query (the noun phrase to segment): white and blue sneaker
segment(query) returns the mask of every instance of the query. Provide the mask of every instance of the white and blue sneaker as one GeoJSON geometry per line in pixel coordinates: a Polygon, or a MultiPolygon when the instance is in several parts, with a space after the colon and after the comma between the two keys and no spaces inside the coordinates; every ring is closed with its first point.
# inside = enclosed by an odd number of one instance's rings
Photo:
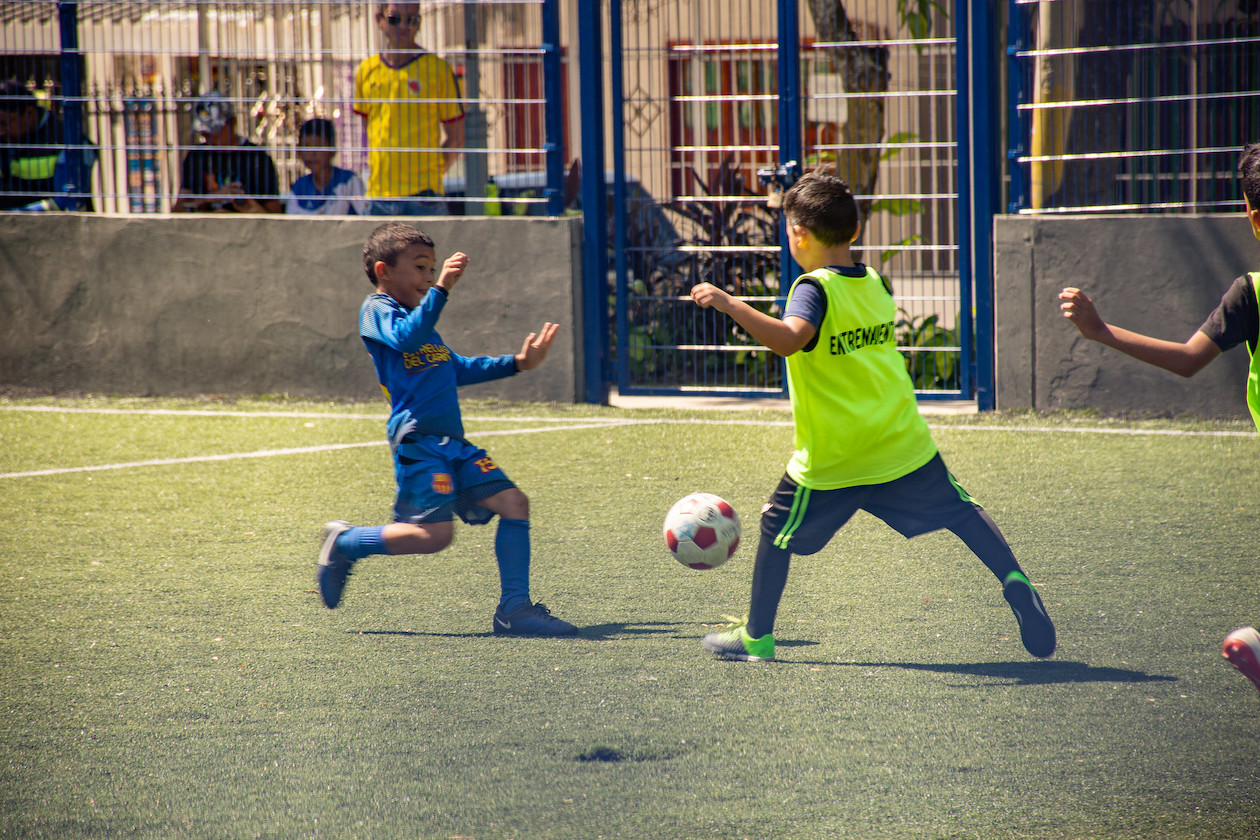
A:
{"type": "Polygon", "coordinates": [[[336,541],[339,536],[351,527],[350,523],[338,520],[329,522],[325,525],[323,542],[317,567],[317,582],[324,605],[331,609],[337,607],[341,599],[344,587],[351,572],[351,568],[356,561],[336,549],[336,541]]]}

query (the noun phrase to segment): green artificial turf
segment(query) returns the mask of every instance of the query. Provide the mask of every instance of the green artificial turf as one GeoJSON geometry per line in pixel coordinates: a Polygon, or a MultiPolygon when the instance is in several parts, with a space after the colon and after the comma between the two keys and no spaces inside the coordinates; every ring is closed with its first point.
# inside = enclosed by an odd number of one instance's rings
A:
{"type": "Polygon", "coordinates": [[[1225,633],[1260,620],[1256,580],[1260,445],[1244,424],[1105,420],[1077,414],[929,418],[950,469],[1001,526],[1059,627],[1059,652],[1048,662],[1029,658],[996,581],[954,536],[940,532],[909,541],[862,513],[819,555],[795,559],[776,628],[778,661],[756,664],[717,661],[698,644],[726,615],[746,612],[759,512],[791,453],[790,415],[776,411],[692,412],[482,403],[465,406],[468,430],[531,498],[534,596],[584,630],[577,639],[505,639],[489,632],[499,584],[492,554],[494,527],[458,527],[455,545],[436,556],[369,558],[357,566],[338,610],[324,609],[312,585],[323,522],[386,523],[394,490],[380,404],[91,399],[0,401],[0,582],[0,837],[5,838],[912,838],[1256,838],[1260,833],[1260,696],[1219,654],[1225,633]],[[745,542],[730,564],[708,573],[688,570],[667,557],[659,529],[671,502],[692,490],[720,493],[741,513],[745,542]]]}

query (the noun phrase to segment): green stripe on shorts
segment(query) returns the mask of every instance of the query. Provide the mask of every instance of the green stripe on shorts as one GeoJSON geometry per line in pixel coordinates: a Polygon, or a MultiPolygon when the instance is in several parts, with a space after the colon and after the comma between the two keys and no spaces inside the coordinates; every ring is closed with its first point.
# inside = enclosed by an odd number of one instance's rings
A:
{"type": "Polygon", "coordinates": [[[947,470],[947,475],[950,482],[957,491],[961,499],[967,502],[978,505],[980,504],[972,497],[968,493],[959,483],[952,473],[947,470]]]}
{"type": "Polygon", "coordinates": [[[786,549],[791,538],[803,520],[808,506],[811,493],[810,488],[798,486],[794,494],[792,505],[786,522],[780,532],[773,540],[773,544],[780,549],[786,549]]]}

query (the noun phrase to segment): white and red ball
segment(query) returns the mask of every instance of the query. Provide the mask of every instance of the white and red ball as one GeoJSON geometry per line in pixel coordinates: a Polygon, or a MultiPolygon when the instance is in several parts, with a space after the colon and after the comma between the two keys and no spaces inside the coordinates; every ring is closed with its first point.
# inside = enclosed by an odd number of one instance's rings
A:
{"type": "Polygon", "coordinates": [[[669,511],[665,519],[663,531],[666,544],[672,556],[683,565],[699,570],[716,568],[729,560],[739,546],[740,532],[739,518],[731,505],[719,496],[708,493],[692,493],[677,501],[669,511]]]}

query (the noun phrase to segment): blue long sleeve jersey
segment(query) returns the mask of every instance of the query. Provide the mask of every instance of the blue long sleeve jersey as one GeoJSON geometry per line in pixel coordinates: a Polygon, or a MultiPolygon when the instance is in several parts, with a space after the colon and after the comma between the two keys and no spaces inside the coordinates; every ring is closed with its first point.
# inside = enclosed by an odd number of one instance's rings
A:
{"type": "Polygon", "coordinates": [[[463,357],[448,348],[436,330],[437,321],[447,301],[447,293],[435,286],[429,290],[416,308],[410,311],[385,293],[373,293],[366,298],[360,311],[360,334],[374,363],[381,386],[392,406],[386,433],[394,447],[407,433],[414,432],[464,438],[464,431],[457,393],[458,386],[494,380],[514,375],[517,371],[514,355],[463,357]]]}

